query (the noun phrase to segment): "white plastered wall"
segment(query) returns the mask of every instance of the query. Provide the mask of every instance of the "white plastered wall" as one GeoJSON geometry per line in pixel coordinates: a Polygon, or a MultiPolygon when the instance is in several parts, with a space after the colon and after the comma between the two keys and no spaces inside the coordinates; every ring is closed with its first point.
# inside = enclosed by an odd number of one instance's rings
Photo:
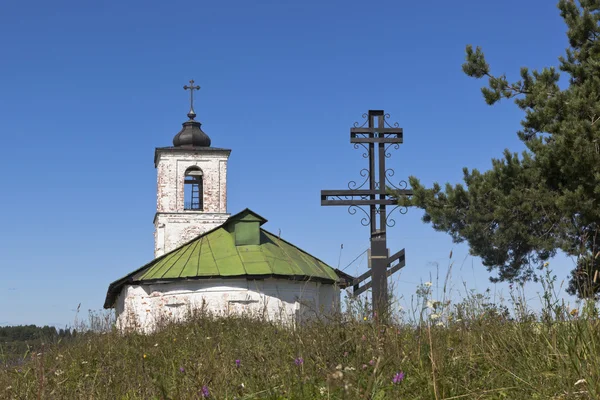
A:
{"type": "Polygon", "coordinates": [[[225,316],[233,314],[241,314],[277,322],[289,325],[321,315],[330,315],[339,311],[339,300],[340,292],[337,286],[315,282],[304,282],[270,278],[264,280],[226,279],[193,280],[145,285],[126,285],[117,299],[115,306],[118,328],[123,331],[134,330],[147,333],[152,331],[163,323],[171,321],[182,321],[195,311],[202,310],[216,316],[225,316]]]}
{"type": "Polygon", "coordinates": [[[229,155],[229,150],[208,149],[204,151],[193,150],[187,151],[160,151],[156,160],[157,176],[157,213],[154,221],[155,227],[155,257],[158,257],[176,248],[199,235],[223,224],[229,216],[227,212],[227,163],[229,155]],[[200,168],[203,173],[203,211],[185,210],[184,185],[185,171],[192,166],[200,168]]]}

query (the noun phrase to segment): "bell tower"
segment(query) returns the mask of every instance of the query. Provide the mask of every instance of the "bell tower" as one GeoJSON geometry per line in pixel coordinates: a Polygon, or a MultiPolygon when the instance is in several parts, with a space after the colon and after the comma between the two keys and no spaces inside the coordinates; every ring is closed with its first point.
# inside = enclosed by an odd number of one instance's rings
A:
{"type": "Polygon", "coordinates": [[[155,257],[158,257],[176,248],[201,234],[222,224],[228,219],[226,186],[227,178],[227,163],[231,150],[211,147],[211,140],[201,128],[201,123],[195,120],[196,116],[193,105],[193,94],[201,88],[192,81],[183,88],[190,91],[190,110],[187,115],[189,119],[183,123],[182,129],[173,137],[173,147],[161,147],[155,149],[154,163],[157,170],[157,211],[154,218],[155,232],[155,257]]]}

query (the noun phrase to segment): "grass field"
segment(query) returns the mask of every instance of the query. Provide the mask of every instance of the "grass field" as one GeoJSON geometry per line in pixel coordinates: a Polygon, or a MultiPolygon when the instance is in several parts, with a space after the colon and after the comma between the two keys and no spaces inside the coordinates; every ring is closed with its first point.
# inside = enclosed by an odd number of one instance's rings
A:
{"type": "Polygon", "coordinates": [[[396,311],[386,324],[373,321],[361,305],[351,304],[335,320],[315,322],[290,330],[262,321],[241,317],[217,318],[201,313],[185,324],[168,325],[152,335],[120,335],[110,327],[110,320],[91,319],[92,329],[67,342],[50,343],[24,354],[22,360],[0,367],[0,399],[390,399],[600,399],[600,326],[596,304],[589,303],[584,309],[569,309],[555,298],[551,280],[547,280],[543,311],[534,313],[526,309],[516,288],[507,304],[492,304],[486,294],[469,294],[458,303],[436,298],[429,283],[418,288],[415,308],[410,313],[396,311]]]}

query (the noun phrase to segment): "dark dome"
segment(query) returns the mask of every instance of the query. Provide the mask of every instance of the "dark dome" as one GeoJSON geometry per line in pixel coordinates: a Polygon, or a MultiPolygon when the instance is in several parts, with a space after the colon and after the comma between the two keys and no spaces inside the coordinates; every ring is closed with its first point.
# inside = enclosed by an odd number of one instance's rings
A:
{"type": "Polygon", "coordinates": [[[188,146],[189,147],[210,147],[211,143],[211,140],[206,133],[201,130],[201,123],[194,120],[196,115],[192,111],[187,115],[190,119],[182,124],[183,128],[181,130],[173,139],[173,145],[176,147],[188,146]]]}

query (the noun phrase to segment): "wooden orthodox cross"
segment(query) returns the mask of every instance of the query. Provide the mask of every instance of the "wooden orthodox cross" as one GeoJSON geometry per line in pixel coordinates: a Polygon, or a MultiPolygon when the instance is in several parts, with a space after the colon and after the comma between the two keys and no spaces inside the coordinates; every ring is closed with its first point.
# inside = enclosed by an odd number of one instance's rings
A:
{"type": "MultiPolygon", "coordinates": [[[[357,150],[361,145],[366,151],[362,156],[369,159],[369,167],[359,171],[364,180],[360,185],[353,181],[349,181],[348,190],[321,190],[321,206],[348,206],[348,212],[353,215],[360,209],[365,215],[360,222],[365,226],[370,226],[370,265],[371,269],[353,281],[353,296],[357,296],[372,287],[373,312],[383,317],[387,312],[388,302],[387,277],[405,266],[405,253],[404,248],[390,257],[387,247],[386,227],[394,226],[396,222],[388,217],[398,207],[398,199],[388,192],[388,187],[400,196],[411,196],[413,191],[407,190],[407,184],[404,180],[397,186],[392,183],[390,179],[394,174],[393,169],[386,169],[385,160],[392,155],[387,151],[392,145],[396,150],[403,141],[403,131],[396,122],[393,127],[385,120],[390,116],[382,110],[369,110],[368,114],[363,114],[363,118],[368,118],[360,127],[357,122],[350,130],[350,141],[357,150]],[[387,205],[395,207],[388,214],[386,209],[387,205]],[[369,276],[371,280],[367,283],[363,283],[369,276]],[[368,212],[361,206],[368,206],[368,212]],[[368,184],[368,189],[362,187],[368,184]]],[[[407,210],[403,208],[399,211],[404,214],[407,210]]]]}

